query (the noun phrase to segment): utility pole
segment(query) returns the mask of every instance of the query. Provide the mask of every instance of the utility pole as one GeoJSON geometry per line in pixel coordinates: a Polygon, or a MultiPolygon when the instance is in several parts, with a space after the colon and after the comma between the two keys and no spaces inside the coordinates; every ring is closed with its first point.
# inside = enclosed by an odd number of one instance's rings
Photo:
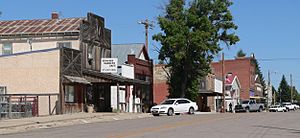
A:
{"type": "Polygon", "coordinates": [[[291,93],[291,104],[293,102],[293,98],[292,100],[293,94],[293,87],[292,74],[290,74],[290,79],[291,87],[290,85],[291,89],[290,87],[291,91],[290,89],[291,93]]]}
{"type": "Polygon", "coordinates": [[[152,22],[148,22],[150,21],[147,19],[144,21],[140,21],[137,23],[142,24],[143,24],[145,28],[145,46],[148,53],[148,32],[149,26],[151,30],[154,26],[152,22]]]}
{"type": "Polygon", "coordinates": [[[270,70],[268,70],[268,83],[267,96],[267,112],[269,108],[269,97],[270,95],[268,94],[272,93],[272,90],[270,80],[270,70]]]}
{"type": "MultiPolygon", "coordinates": [[[[273,103],[275,106],[276,102],[276,92],[274,92],[274,103],[273,103]]],[[[273,93],[273,90],[272,91],[273,93]]]]}
{"type": "Polygon", "coordinates": [[[223,98],[222,103],[222,113],[225,113],[225,76],[224,78],[225,74],[224,72],[225,72],[224,57],[224,53],[222,53],[222,62],[221,60],[222,64],[222,100],[223,98]]]}

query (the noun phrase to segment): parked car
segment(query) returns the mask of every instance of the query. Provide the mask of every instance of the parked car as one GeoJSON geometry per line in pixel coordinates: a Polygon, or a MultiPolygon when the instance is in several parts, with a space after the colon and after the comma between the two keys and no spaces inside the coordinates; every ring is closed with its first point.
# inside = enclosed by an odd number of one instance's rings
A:
{"type": "Polygon", "coordinates": [[[235,108],[235,112],[240,112],[245,111],[243,112],[257,111],[262,112],[264,109],[264,104],[256,103],[256,101],[254,100],[244,100],[246,101],[242,101],[242,104],[236,105],[235,108]]]}
{"type": "Polygon", "coordinates": [[[151,109],[151,113],[155,116],[157,116],[161,114],[167,114],[169,116],[173,116],[171,115],[176,114],[185,113],[194,114],[195,111],[198,110],[198,107],[196,103],[191,101],[191,100],[184,98],[176,98],[172,99],[168,99],[164,101],[160,104],[152,107],[151,109]]]}
{"type": "Polygon", "coordinates": [[[300,107],[299,105],[295,104],[293,105],[297,108],[295,109],[299,109],[300,107]]]}
{"type": "Polygon", "coordinates": [[[270,106],[269,111],[270,112],[286,112],[287,111],[286,107],[285,107],[281,105],[272,105],[274,106],[270,106]]]}
{"type": "Polygon", "coordinates": [[[296,108],[297,108],[295,104],[291,104],[290,102],[283,102],[282,105],[284,106],[289,110],[296,110],[296,108]]]}

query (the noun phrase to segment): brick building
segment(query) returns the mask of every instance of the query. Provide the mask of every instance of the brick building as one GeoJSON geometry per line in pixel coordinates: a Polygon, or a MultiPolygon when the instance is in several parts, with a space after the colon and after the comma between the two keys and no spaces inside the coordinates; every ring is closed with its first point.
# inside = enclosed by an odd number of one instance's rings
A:
{"type": "MultiPolygon", "coordinates": [[[[224,74],[232,73],[237,75],[240,81],[241,87],[240,96],[242,100],[246,100],[252,98],[263,98],[260,96],[256,96],[258,95],[262,95],[262,91],[259,92],[257,88],[260,85],[256,85],[255,83],[256,81],[255,80],[256,76],[255,71],[256,70],[255,65],[251,60],[253,58],[249,57],[241,57],[243,58],[238,58],[229,60],[225,60],[224,63],[225,68],[224,71],[225,71],[224,74]]],[[[218,76],[222,76],[222,65],[221,61],[219,62],[215,62],[211,64],[212,69],[215,73],[218,76]]]]}
{"type": "Polygon", "coordinates": [[[154,66],[154,70],[153,75],[154,73],[153,88],[153,102],[154,104],[158,104],[162,102],[163,100],[167,98],[169,94],[168,90],[168,86],[169,87],[167,83],[168,81],[168,75],[169,69],[165,67],[167,66],[163,64],[158,64],[154,66]]]}

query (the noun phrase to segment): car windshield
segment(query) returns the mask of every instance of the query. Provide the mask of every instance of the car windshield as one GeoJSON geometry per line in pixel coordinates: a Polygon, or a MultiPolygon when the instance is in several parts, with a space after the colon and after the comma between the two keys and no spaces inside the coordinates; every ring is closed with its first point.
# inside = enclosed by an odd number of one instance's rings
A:
{"type": "Polygon", "coordinates": [[[163,105],[168,105],[173,104],[175,100],[167,100],[161,103],[163,105]]]}
{"type": "Polygon", "coordinates": [[[249,101],[243,101],[242,104],[248,104],[249,101]]]}

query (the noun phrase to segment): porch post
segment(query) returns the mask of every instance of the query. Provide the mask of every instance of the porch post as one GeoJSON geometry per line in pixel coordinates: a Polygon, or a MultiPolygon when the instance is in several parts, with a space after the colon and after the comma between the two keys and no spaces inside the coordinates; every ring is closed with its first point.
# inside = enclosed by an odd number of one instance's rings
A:
{"type": "Polygon", "coordinates": [[[119,112],[120,106],[119,108],[120,103],[119,90],[119,83],[117,83],[117,112],[119,112]]]}
{"type": "Polygon", "coordinates": [[[132,106],[133,104],[132,110],[133,108],[133,113],[135,113],[135,100],[136,92],[135,94],[136,90],[136,84],[134,84],[133,87],[133,92],[132,93],[133,99],[132,106]]]}
{"type": "Polygon", "coordinates": [[[49,106],[49,115],[53,115],[51,113],[51,98],[50,93],[48,98],[49,106]]]}
{"type": "Polygon", "coordinates": [[[11,120],[12,116],[12,103],[11,99],[12,100],[10,95],[8,101],[9,105],[8,116],[11,120]]]}

